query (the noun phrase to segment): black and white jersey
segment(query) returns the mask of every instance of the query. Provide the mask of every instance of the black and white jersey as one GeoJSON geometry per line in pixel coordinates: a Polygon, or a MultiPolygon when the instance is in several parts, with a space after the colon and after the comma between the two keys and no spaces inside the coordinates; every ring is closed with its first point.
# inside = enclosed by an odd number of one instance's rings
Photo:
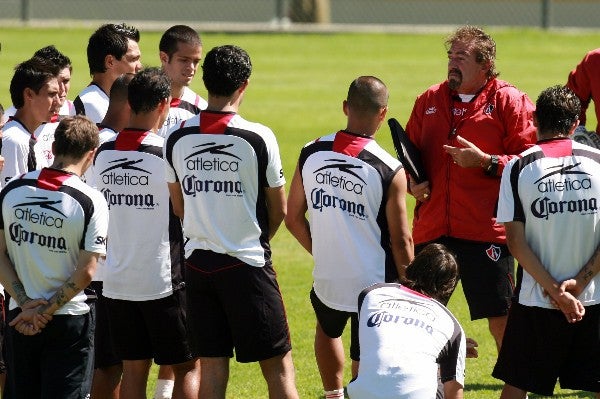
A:
{"type": "Polygon", "coordinates": [[[109,104],[109,96],[98,85],[91,83],[90,85],[83,89],[75,99],[74,104],[77,115],[84,115],[95,123],[100,123],[104,118],[107,112],[109,104]]]}
{"type": "Polygon", "coordinates": [[[308,209],[307,215],[311,228],[312,243],[314,290],[321,301],[329,307],[340,311],[357,312],[356,298],[362,289],[375,283],[395,281],[398,277],[391,250],[390,239],[385,210],[388,189],[394,177],[402,168],[400,162],[385,151],[371,138],[340,131],[309,143],[302,149],[298,164],[303,183],[308,209]]]}
{"type": "MultiPolygon", "coordinates": [[[[500,190],[497,221],[501,223],[519,221],[524,223],[527,242],[548,272],[559,282],[573,277],[592,256],[600,242],[600,212],[598,202],[600,198],[600,151],[565,138],[541,141],[510,162],[504,169],[500,190]]],[[[544,290],[527,271],[523,269],[523,276],[517,289],[520,303],[527,306],[536,306],[550,309],[554,308],[544,290]]],[[[597,274],[578,298],[584,306],[600,304],[600,274],[597,274]]]]}
{"type": "Polygon", "coordinates": [[[174,98],[171,100],[169,113],[163,125],[156,134],[162,137],[167,137],[168,132],[181,125],[182,122],[198,114],[202,110],[206,109],[208,103],[188,87],[184,87],[183,95],[179,98],[174,98]]]}
{"type": "Polygon", "coordinates": [[[354,399],[412,399],[435,398],[438,384],[438,367],[442,383],[453,379],[464,386],[466,347],[466,340],[464,332],[459,323],[449,310],[436,300],[411,290],[400,284],[375,284],[361,292],[358,300],[359,314],[360,368],[357,379],[351,382],[347,387],[349,396],[354,399]]]}
{"type": "Polygon", "coordinates": [[[54,134],[59,122],[47,122],[49,123],[44,123],[38,127],[34,133],[36,141],[34,148],[35,156],[37,160],[36,168],[39,169],[52,166],[55,158],[52,149],[52,144],[54,141],[54,134]]]}
{"type": "MultiPolygon", "coordinates": [[[[49,299],[74,272],[77,265],[80,249],[104,255],[105,250],[108,222],[108,211],[106,202],[100,193],[86,185],[78,176],[57,169],[45,168],[24,175],[9,182],[0,193],[1,212],[0,227],[3,231],[7,245],[7,252],[24,287],[28,297],[49,299]]],[[[82,291],[60,309],[55,314],[83,314],[89,311],[85,295],[82,291]]],[[[15,302],[11,300],[11,308],[17,307],[15,302]]]]}
{"type": "Polygon", "coordinates": [[[3,169],[0,172],[0,184],[3,188],[12,178],[34,170],[39,169],[43,166],[47,166],[47,160],[42,157],[42,151],[36,151],[37,141],[35,134],[31,134],[23,124],[18,119],[12,118],[3,127],[1,154],[5,161],[3,169]]]}
{"type": "Polygon", "coordinates": [[[184,231],[190,239],[186,245],[186,256],[196,249],[203,249],[228,254],[248,264],[260,267],[270,262],[269,225],[265,189],[269,187],[282,187],[285,183],[276,137],[272,131],[264,125],[247,121],[236,113],[203,111],[198,115],[185,121],[180,129],[175,130],[169,135],[165,144],[165,154],[167,173],[167,182],[177,182],[181,184],[184,201],[184,231]]]}
{"type": "Polygon", "coordinates": [[[162,298],[171,295],[174,290],[180,288],[182,281],[181,270],[183,259],[183,236],[180,220],[173,214],[169,198],[169,193],[165,180],[165,163],[162,157],[164,139],[151,132],[133,129],[126,129],[99,147],[94,162],[94,170],[97,189],[102,193],[108,203],[110,218],[108,247],[103,279],[103,295],[109,298],[136,301],[144,301],[162,298]]]}

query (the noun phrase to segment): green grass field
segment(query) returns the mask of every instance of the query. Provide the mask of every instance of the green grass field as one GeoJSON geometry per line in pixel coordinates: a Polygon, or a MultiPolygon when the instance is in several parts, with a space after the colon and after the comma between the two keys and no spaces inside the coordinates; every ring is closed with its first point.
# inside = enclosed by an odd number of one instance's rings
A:
{"type": "MultiPolygon", "coordinates": [[[[342,105],[349,83],[358,75],[375,75],[387,84],[391,92],[389,116],[396,117],[402,124],[406,122],[416,96],[429,86],[445,78],[446,56],[443,44],[445,34],[216,34],[203,34],[204,51],[221,44],[236,44],[246,49],[252,57],[254,70],[241,112],[247,119],[259,121],[271,127],[277,135],[287,178],[291,179],[300,147],[309,140],[345,127],[342,105]]],[[[497,43],[497,67],[502,77],[527,93],[534,102],[541,89],[565,82],[569,71],[580,61],[587,50],[600,46],[600,32],[546,32],[535,30],[490,30],[497,43]]],[[[312,347],[315,320],[308,298],[311,283],[312,260],[283,227],[273,241],[274,262],[287,308],[292,336],[298,390],[302,398],[319,398],[322,391],[312,347]]],[[[0,101],[6,108],[11,102],[8,90],[13,66],[29,57],[37,49],[52,43],[71,58],[74,68],[69,99],[73,99],[90,80],[84,51],[91,29],[65,29],[32,29],[0,28],[1,51],[0,56],[0,101]]],[[[479,341],[479,359],[467,359],[466,399],[498,398],[502,383],[490,376],[496,354],[495,346],[484,321],[470,322],[460,286],[448,305],[461,322],[468,335],[479,341]]],[[[243,365],[233,362],[227,398],[267,398],[266,387],[256,364],[243,365]]],[[[143,32],[140,44],[143,63],[148,66],[158,66],[158,43],[161,32],[143,32]]],[[[593,398],[588,394],[557,389],[557,398],[593,398]]],[[[393,151],[387,128],[376,137],[383,146],[393,151]]],[[[203,96],[206,92],[198,76],[191,87],[203,96]]],[[[595,117],[588,112],[588,128],[595,126],[595,117]]],[[[154,369],[148,390],[150,396],[156,370],[154,369]]]]}

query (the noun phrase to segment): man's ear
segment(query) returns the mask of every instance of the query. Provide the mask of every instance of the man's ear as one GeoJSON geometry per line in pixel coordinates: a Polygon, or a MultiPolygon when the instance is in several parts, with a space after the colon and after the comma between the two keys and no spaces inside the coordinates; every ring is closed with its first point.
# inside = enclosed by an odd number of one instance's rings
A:
{"type": "Polygon", "coordinates": [[[536,128],[538,127],[538,121],[535,110],[533,113],[533,123],[536,128]]]}
{"type": "Polygon", "coordinates": [[[105,69],[107,70],[111,69],[114,65],[116,61],[116,59],[113,55],[109,54],[108,53],[105,57],[104,62],[105,69]]]}
{"type": "Polygon", "coordinates": [[[164,65],[169,63],[169,58],[168,54],[162,51],[160,51],[159,54],[159,58],[162,64],[164,65]]]}
{"type": "Polygon", "coordinates": [[[345,115],[348,116],[348,105],[347,100],[343,100],[342,108],[345,115]]]}

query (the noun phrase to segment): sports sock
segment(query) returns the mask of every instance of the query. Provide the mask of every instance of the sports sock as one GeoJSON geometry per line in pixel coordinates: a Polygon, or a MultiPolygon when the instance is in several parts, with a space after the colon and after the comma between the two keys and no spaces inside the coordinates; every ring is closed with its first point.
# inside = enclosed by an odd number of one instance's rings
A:
{"type": "Polygon", "coordinates": [[[325,399],[335,399],[344,398],[344,389],[342,388],[340,389],[338,389],[329,391],[325,391],[325,399]]]}
{"type": "Polygon", "coordinates": [[[156,384],[154,399],[171,399],[174,384],[174,380],[157,379],[156,384]]]}

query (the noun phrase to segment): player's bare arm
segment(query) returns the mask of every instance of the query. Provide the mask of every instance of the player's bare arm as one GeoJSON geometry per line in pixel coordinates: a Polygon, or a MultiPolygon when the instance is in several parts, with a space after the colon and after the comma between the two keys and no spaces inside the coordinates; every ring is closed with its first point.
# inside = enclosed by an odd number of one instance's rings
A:
{"type": "Polygon", "coordinates": [[[569,292],[578,297],[589,283],[600,271],[600,244],[599,244],[590,259],[583,266],[577,275],[570,279],[566,280],[561,283],[561,290],[569,292]]]}
{"type": "Polygon", "coordinates": [[[400,278],[404,277],[406,268],[414,257],[414,245],[410,228],[408,221],[408,213],[406,204],[407,182],[406,175],[400,170],[395,176],[390,186],[386,203],[386,216],[390,235],[391,247],[395,264],[400,278]]]}
{"type": "Polygon", "coordinates": [[[167,183],[172,204],[174,213],[177,216],[182,220],[184,219],[184,203],[183,196],[180,183],[178,181],[174,183],[167,183]]]}
{"type": "Polygon", "coordinates": [[[267,208],[269,223],[269,239],[272,239],[286,216],[287,210],[286,194],[284,185],[279,187],[269,187],[265,188],[265,193],[267,208]]]}
{"type": "Polygon", "coordinates": [[[38,308],[38,313],[51,315],[71,300],[77,294],[89,285],[95,272],[99,254],[83,250],[79,251],[78,263],[74,272],[56,292],[52,295],[47,304],[38,308]]]}
{"type": "Polygon", "coordinates": [[[312,239],[309,222],[306,217],[307,205],[304,189],[298,166],[297,165],[290,187],[287,204],[287,214],[285,218],[285,223],[287,228],[296,239],[308,252],[312,254],[312,239]]]}

